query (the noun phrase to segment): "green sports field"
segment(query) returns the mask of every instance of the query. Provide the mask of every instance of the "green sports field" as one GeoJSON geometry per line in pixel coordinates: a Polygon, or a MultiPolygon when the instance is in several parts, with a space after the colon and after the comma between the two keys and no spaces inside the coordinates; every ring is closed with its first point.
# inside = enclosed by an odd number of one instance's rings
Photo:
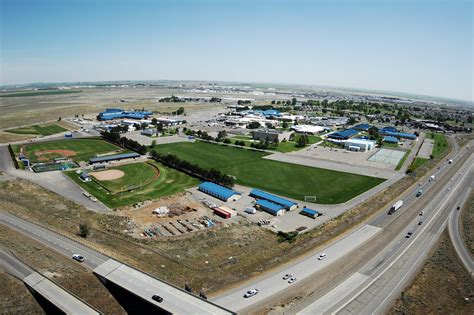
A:
{"type": "Polygon", "coordinates": [[[124,171],[125,175],[121,178],[115,180],[83,182],[79,179],[79,175],[72,171],[65,172],[71,179],[106,205],[111,208],[116,208],[137,203],[141,201],[151,200],[181,192],[185,189],[195,186],[199,184],[198,180],[185,174],[166,167],[156,162],[148,162],[146,163],[136,163],[110,168],[109,170],[117,169],[124,171]],[[126,191],[132,187],[136,188],[130,191],[126,191]],[[156,171],[157,168],[159,171],[159,177],[156,171]],[[114,190],[112,192],[107,189],[114,190]]]}
{"type": "Polygon", "coordinates": [[[304,196],[317,196],[317,203],[328,204],[335,204],[345,202],[381,183],[384,179],[341,172],[263,159],[265,153],[201,142],[191,143],[178,143],[158,145],[155,150],[162,154],[174,154],[182,159],[199,165],[204,168],[217,168],[230,175],[236,176],[238,184],[261,189],[283,196],[300,200],[304,200],[304,196]]]}
{"type": "Polygon", "coordinates": [[[17,134],[24,134],[39,135],[46,136],[66,131],[68,130],[56,124],[46,124],[44,125],[34,125],[26,127],[11,129],[5,131],[7,132],[17,134]]]}
{"type": "MultiPolygon", "coordinates": [[[[27,158],[30,159],[30,163],[49,162],[53,161],[55,158],[68,157],[68,156],[77,162],[82,161],[87,161],[98,154],[110,154],[127,152],[122,149],[99,138],[92,138],[88,139],[65,139],[45,142],[29,143],[23,145],[23,151],[27,158]]],[[[17,156],[20,152],[20,145],[13,145],[12,147],[17,156]]]]}

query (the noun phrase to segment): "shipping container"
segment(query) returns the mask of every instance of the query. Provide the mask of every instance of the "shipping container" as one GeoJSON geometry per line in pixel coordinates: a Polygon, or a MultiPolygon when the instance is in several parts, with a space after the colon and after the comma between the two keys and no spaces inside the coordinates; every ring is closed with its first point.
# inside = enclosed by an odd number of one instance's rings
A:
{"type": "Polygon", "coordinates": [[[231,214],[219,208],[214,208],[213,211],[214,209],[214,214],[215,214],[225,219],[229,219],[231,216],[231,214]]]}

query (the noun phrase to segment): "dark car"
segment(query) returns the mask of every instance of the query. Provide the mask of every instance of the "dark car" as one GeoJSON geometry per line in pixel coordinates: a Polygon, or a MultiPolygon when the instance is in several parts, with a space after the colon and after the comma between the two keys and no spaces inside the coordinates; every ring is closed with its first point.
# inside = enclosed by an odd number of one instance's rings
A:
{"type": "Polygon", "coordinates": [[[410,238],[413,234],[413,232],[408,232],[405,237],[408,238],[410,238]]]}
{"type": "Polygon", "coordinates": [[[161,296],[157,295],[153,295],[152,298],[153,300],[159,302],[160,304],[163,300],[163,298],[161,296]]]}
{"type": "Polygon", "coordinates": [[[418,224],[418,225],[422,225],[423,221],[419,221],[418,224]]]}

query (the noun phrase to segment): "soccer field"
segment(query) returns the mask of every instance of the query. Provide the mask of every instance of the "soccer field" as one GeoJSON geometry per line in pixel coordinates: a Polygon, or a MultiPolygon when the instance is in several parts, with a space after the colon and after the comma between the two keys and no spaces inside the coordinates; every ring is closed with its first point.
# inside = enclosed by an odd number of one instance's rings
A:
{"type": "MultiPolygon", "coordinates": [[[[95,138],[89,139],[66,139],[53,141],[33,143],[23,144],[23,152],[30,161],[30,163],[49,162],[53,161],[56,158],[65,157],[69,157],[77,162],[82,161],[87,161],[98,154],[115,153],[123,153],[124,150],[101,139],[95,138]]],[[[20,145],[14,145],[13,148],[14,152],[18,155],[20,151],[20,145]]]]}
{"type": "Polygon", "coordinates": [[[116,208],[137,203],[141,201],[151,200],[181,192],[185,189],[198,185],[200,181],[185,174],[166,167],[156,162],[148,162],[146,163],[136,163],[110,168],[107,170],[120,170],[124,172],[124,176],[114,180],[107,180],[101,181],[95,180],[88,182],[83,182],[74,171],[65,172],[71,179],[106,205],[111,208],[116,208]],[[133,190],[127,191],[129,189],[133,190]]]}
{"type": "Polygon", "coordinates": [[[304,200],[304,196],[317,196],[317,203],[328,204],[335,204],[345,202],[383,182],[384,179],[336,171],[262,159],[267,153],[253,151],[200,142],[192,143],[178,143],[158,145],[155,150],[162,154],[175,154],[180,158],[199,165],[204,168],[216,168],[237,178],[236,182],[245,186],[259,188],[283,196],[300,200],[304,200]]]}

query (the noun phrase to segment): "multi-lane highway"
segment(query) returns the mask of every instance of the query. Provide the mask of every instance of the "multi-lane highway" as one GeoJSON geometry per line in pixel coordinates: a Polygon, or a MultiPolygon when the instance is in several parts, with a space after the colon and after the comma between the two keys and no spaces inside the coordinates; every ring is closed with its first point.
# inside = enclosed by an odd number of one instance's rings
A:
{"type": "MultiPolygon", "coordinates": [[[[416,246],[411,246],[412,250],[421,243],[422,237],[418,235],[419,231],[426,230],[430,219],[433,207],[441,204],[440,198],[446,193],[458,191],[460,186],[451,186],[460,180],[459,169],[473,161],[466,162],[471,156],[470,152],[456,146],[449,158],[456,160],[452,165],[444,161],[435,171],[428,174],[417,185],[399,197],[404,201],[404,206],[393,215],[388,215],[385,211],[377,215],[366,224],[342,240],[338,240],[318,252],[276,269],[245,284],[223,293],[216,297],[214,301],[233,310],[243,313],[262,308],[268,305],[273,305],[292,296],[305,296],[309,289],[314,291],[309,298],[303,299],[301,304],[292,308],[290,312],[302,311],[316,300],[325,297],[326,301],[335,299],[330,295],[326,297],[338,284],[342,284],[338,292],[347,294],[354,288],[356,283],[371,281],[374,272],[379,272],[384,264],[390,264],[388,257],[381,258],[369,267],[365,265],[373,259],[375,254],[386,255],[397,253],[404,250],[408,242],[417,239],[416,246]],[[288,273],[292,274],[299,280],[290,285],[281,278],[288,273]],[[357,232],[363,229],[368,229],[376,232],[362,240],[357,232]],[[252,298],[243,298],[243,294],[250,289],[259,289],[259,293],[252,298]],[[315,258],[321,252],[330,253],[325,260],[320,261],[315,258]],[[407,232],[414,232],[413,236],[409,239],[404,238],[407,232]],[[340,246],[344,239],[353,241],[347,243],[347,247],[340,246]],[[419,189],[424,190],[423,195],[417,198],[416,194],[419,189]],[[432,175],[436,176],[434,182],[427,179],[432,175]],[[422,216],[417,215],[422,211],[426,213],[422,216]],[[306,291],[299,295],[297,290],[306,291]],[[358,270],[363,270],[363,273],[354,273],[358,270]],[[331,255],[335,255],[335,259],[330,259],[331,255]],[[363,269],[364,265],[370,270],[363,269]]],[[[422,262],[424,255],[429,251],[425,251],[417,262],[422,262]]]]}
{"type": "Polygon", "coordinates": [[[28,236],[56,251],[71,258],[73,254],[78,254],[86,258],[82,265],[93,270],[95,274],[101,277],[105,280],[112,282],[148,302],[170,313],[181,314],[232,314],[232,312],[220,306],[200,298],[170,284],[160,280],[148,274],[121,263],[106,256],[73,240],[58,234],[52,231],[17,217],[9,213],[0,211],[0,223],[8,226],[15,230],[28,236]],[[152,299],[153,295],[158,295],[164,299],[161,303],[152,299]]]}

